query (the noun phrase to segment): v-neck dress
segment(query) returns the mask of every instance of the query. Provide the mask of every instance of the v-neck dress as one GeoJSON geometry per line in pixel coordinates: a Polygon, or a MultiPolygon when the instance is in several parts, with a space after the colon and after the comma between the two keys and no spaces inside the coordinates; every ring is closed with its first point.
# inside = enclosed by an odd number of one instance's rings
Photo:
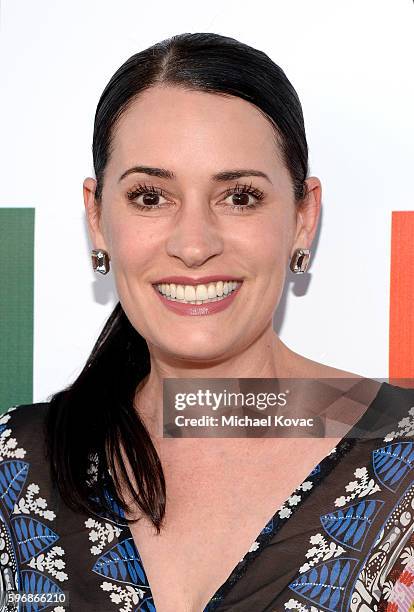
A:
{"type": "MultiPolygon", "coordinates": [[[[193,612],[284,612],[291,609],[306,612],[414,612],[414,391],[384,382],[363,416],[275,512],[237,565],[203,610],[193,612]],[[381,436],[362,437],[361,431],[382,431],[381,436]]],[[[110,516],[76,514],[64,504],[50,478],[43,450],[43,425],[48,402],[13,406],[0,417],[0,592],[11,600],[13,591],[20,593],[20,601],[0,610],[32,612],[43,610],[54,612],[156,612],[145,569],[127,523],[113,521],[110,516]]],[[[237,539],[237,525],[235,521],[233,536],[237,539]]],[[[277,485],[277,468],[275,464],[275,489],[277,485]]]]}

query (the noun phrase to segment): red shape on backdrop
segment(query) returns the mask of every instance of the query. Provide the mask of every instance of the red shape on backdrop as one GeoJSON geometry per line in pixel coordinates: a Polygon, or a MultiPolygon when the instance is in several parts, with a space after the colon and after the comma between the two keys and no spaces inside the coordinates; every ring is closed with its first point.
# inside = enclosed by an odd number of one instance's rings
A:
{"type": "Polygon", "coordinates": [[[391,247],[390,309],[389,342],[389,375],[390,383],[394,384],[391,379],[407,379],[404,385],[401,380],[397,381],[401,386],[414,387],[414,211],[392,211],[391,247]]]}

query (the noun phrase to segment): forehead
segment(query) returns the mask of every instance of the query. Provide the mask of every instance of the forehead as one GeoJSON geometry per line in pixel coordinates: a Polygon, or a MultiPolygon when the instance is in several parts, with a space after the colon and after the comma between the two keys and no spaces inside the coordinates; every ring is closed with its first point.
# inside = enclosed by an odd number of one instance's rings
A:
{"type": "Polygon", "coordinates": [[[167,165],[185,168],[196,168],[208,170],[212,166],[218,168],[222,166],[235,167],[255,164],[269,172],[281,163],[279,152],[273,127],[255,106],[240,98],[187,90],[181,87],[157,86],[145,91],[132,103],[120,119],[114,131],[112,160],[118,165],[123,165],[132,161],[167,165]]]}

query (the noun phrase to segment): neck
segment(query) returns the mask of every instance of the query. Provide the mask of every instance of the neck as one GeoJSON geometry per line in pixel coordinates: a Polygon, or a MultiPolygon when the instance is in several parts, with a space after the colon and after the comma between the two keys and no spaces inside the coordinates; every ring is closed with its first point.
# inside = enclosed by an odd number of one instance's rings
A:
{"type": "Polygon", "coordinates": [[[244,351],[232,356],[212,361],[199,361],[183,360],[160,352],[157,347],[149,345],[151,364],[151,371],[138,385],[135,396],[134,404],[141,418],[152,436],[156,438],[162,438],[163,378],[286,378],[298,375],[295,365],[299,356],[288,348],[278,337],[272,329],[267,331],[244,351]]]}

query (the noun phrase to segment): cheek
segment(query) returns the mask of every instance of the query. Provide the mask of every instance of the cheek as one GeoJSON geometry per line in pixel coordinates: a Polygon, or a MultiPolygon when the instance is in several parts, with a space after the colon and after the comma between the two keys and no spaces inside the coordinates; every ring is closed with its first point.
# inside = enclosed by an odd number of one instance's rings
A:
{"type": "Polygon", "coordinates": [[[288,231],[282,220],[278,221],[275,217],[269,218],[268,217],[254,228],[254,234],[251,234],[248,241],[250,253],[253,261],[255,261],[264,274],[269,269],[273,273],[284,266],[288,244],[288,231]]]}
{"type": "Polygon", "coordinates": [[[274,234],[267,232],[262,238],[257,247],[257,251],[260,255],[263,262],[267,265],[273,266],[282,261],[284,257],[285,246],[284,241],[279,232],[275,232],[274,234]]]}
{"type": "Polygon", "coordinates": [[[286,219],[273,215],[263,220],[256,228],[254,239],[250,240],[249,251],[252,264],[254,268],[253,272],[260,284],[261,299],[257,312],[261,320],[267,320],[272,317],[279,303],[282,294],[287,272],[287,259],[289,247],[289,225],[286,219]]]}
{"type": "Polygon", "coordinates": [[[122,263],[125,267],[144,265],[146,261],[154,258],[154,254],[159,248],[159,234],[152,228],[148,227],[148,224],[143,223],[138,219],[125,215],[126,216],[111,219],[111,231],[110,231],[112,250],[112,256],[122,263]]]}

